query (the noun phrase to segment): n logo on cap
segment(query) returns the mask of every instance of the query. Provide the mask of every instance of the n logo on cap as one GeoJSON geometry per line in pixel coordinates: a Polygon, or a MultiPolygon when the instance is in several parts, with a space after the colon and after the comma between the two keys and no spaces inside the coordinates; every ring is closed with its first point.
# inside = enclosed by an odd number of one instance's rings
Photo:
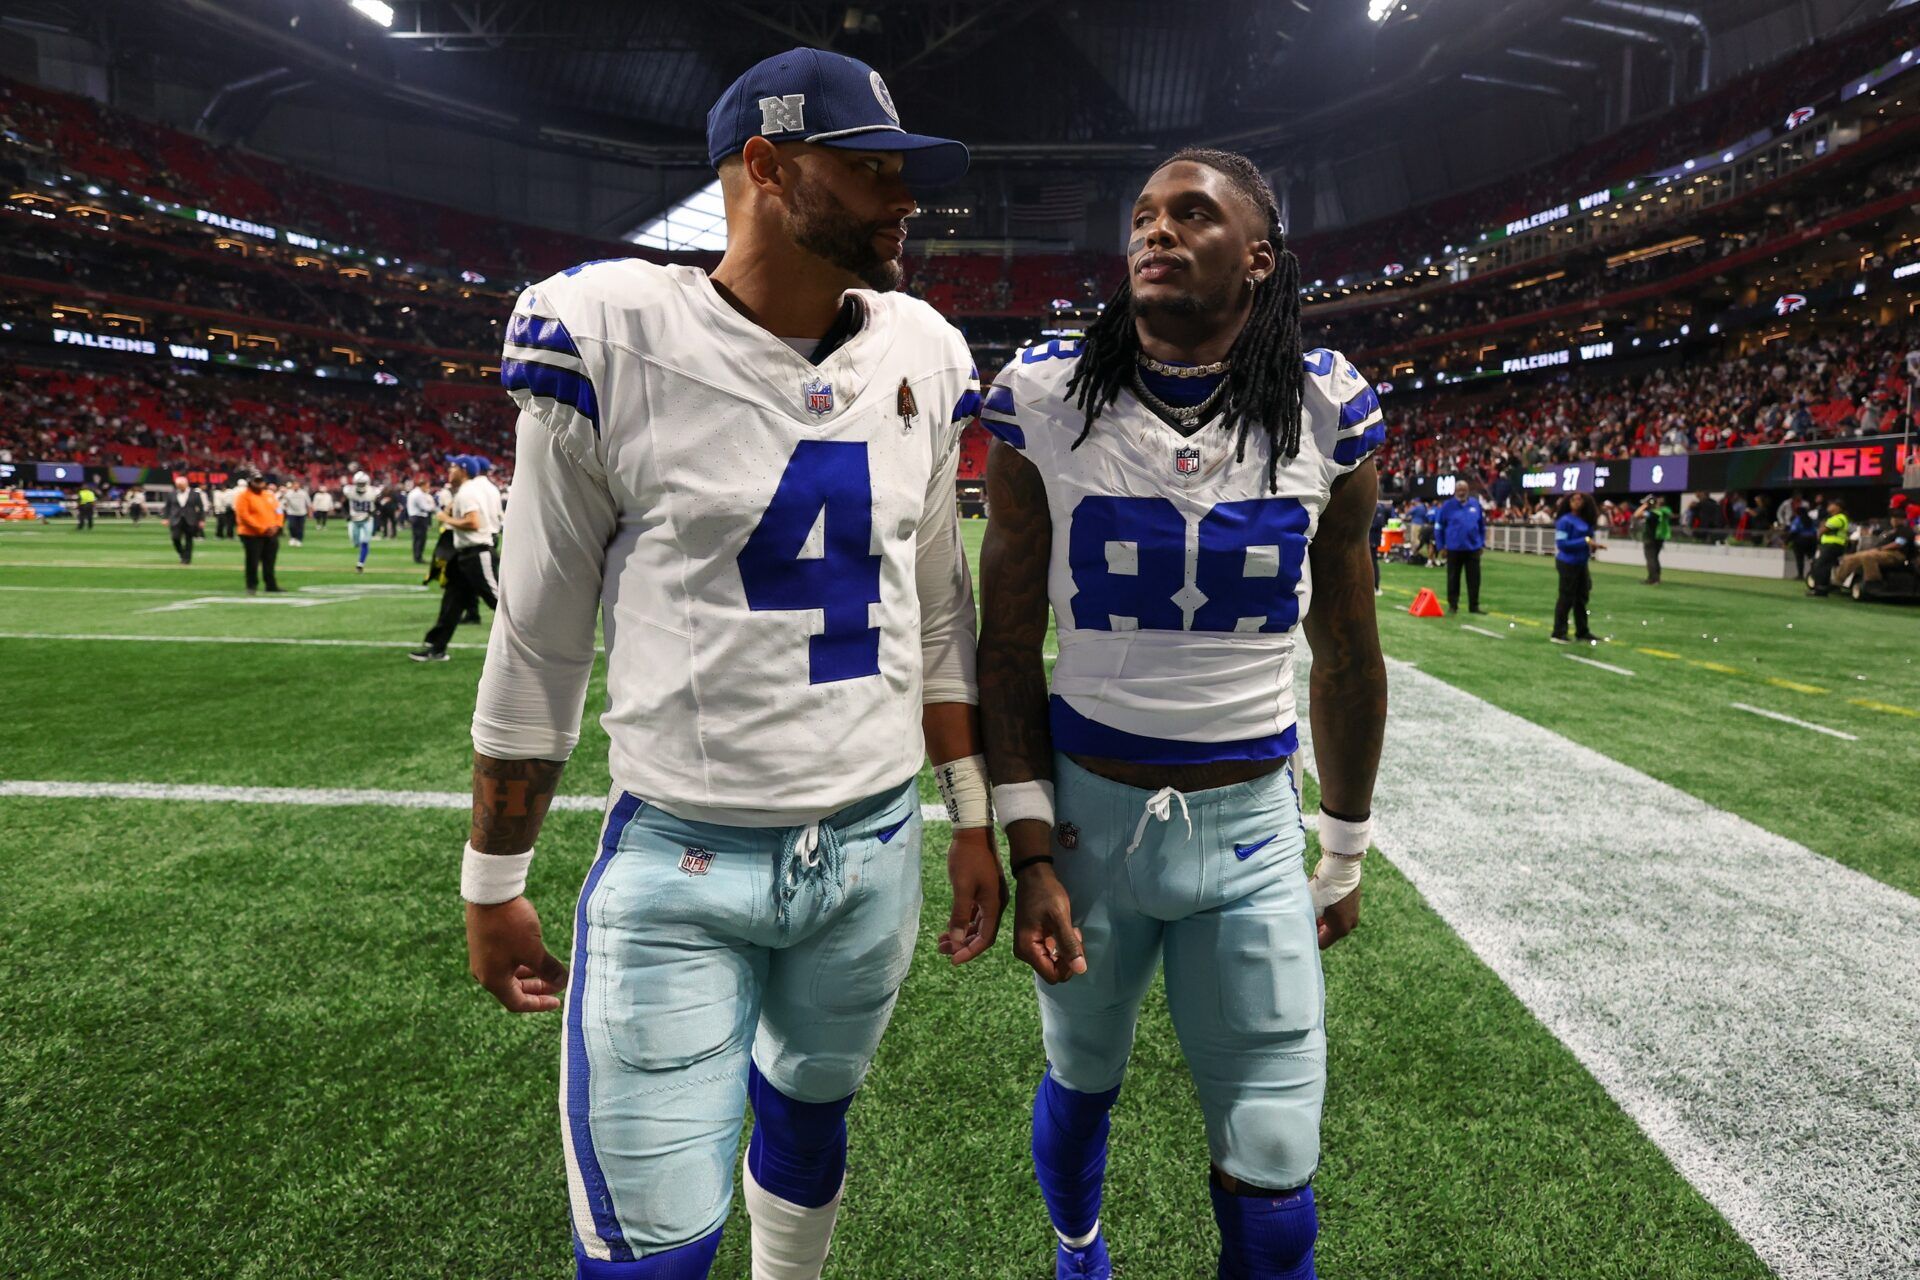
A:
{"type": "Polygon", "coordinates": [[[761,133],[767,135],[782,132],[805,132],[804,109],[805,96],[801,94],[792,94],[778,97],[772,96],[760,99],[757,103],[763,114],[761,133]]]}

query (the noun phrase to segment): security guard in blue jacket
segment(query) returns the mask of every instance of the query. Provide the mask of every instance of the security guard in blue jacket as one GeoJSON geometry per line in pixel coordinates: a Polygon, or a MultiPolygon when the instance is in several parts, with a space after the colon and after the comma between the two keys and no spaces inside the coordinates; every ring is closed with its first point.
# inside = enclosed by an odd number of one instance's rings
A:
{"type": "Polygon", "coordinates": [[[1458,479],[1455,494],[1439,507],[1433,516],[1436,545],[1445,555],[1447,570],[1447,612],[1457,614],[1462,576],[1466,579],[1470,612],[1477,614],[1487,612],[1480,607],[1481,556],[1485,546],[1486,516],[1471,479],[1463,476],[1458,479]]]}

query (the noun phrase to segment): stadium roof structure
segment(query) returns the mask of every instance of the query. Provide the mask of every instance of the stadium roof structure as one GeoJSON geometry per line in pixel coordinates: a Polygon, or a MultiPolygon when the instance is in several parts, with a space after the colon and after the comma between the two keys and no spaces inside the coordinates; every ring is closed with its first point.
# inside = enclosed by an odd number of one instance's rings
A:
{"type": "Polygon", "coordinates": [[[677,205],[710,181],[702,128],[708,107],[743,68],[800,43],[852,54],[879,68],[911,129],[965,139],[987,203],[1049,170],[1084,176],[1100,190],[1130,181],[1177,146],[1214,144],[1253,155],[1284,193],[1340,192],[1308,217],[1311,226],[1364,219],[1518,172],[1911,0],[1397,0],[1375,21],[1385,0],[442,0],[0,0],[0,26],[77,36],[113,67],[113,101],[141,110],[140,81],[190,86],[195,130],[217,141],[245,144],[280,105],[434,126],[649,172],[658,181],[629,203],[580,219],[574,229],[633,235],[661,215],[678,225],[698,212],[677,205]]]}
{"type": "MultiPolygon", "coordinates": [[[[289,94],[364,111],[371,96],[415,112],[562,150],[585,151],[657,166],[705,167],[700,129],[707,107],[745,65],[798,43],[838,49],[876,65],[913,128],[967,138],[980,164],[1138,165],[1143,158],[1192,142],[1230,142],[1271,162],[1327,133],[1418,108],[1426,114],[1461,94],[1525,101],[1575,97],[1604,75],[1599,53],[1638,44],[1681,96],[1704,76],[1709,36],[1774,10],[1804,10],[1812,0],[1401,0],[1382,23],[1369,20],[1364,0],[1054,0],[868,0],[390,0],[391,25],[381,26],[344,0],[0,0],[6,19],[85,29],[96,42],[121,52],[189,62],[222,89],[205,122],[210,132],[242,141],[264,98],[289,94]]],[[[1866,0],[1853,8],[1878,12],[1887,0],[1866,0]]],[[[1816,0],[1822,10],[1854,0],[1816,0]]]]}

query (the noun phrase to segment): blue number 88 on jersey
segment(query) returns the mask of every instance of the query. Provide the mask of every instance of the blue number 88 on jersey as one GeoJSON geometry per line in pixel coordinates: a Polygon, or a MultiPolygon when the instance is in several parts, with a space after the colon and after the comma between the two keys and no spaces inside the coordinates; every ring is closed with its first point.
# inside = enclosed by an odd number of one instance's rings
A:
{"type": "Polygon", "coordinates": [[[1310,515],[1296,498],[1276,497],[1218,503],[1197,522],[1191,581],[1187,572],[1190,521],[1169,498],[1097,496],[1083,499],[1073,511],[1068,556],[1074,592],[1069,604],[1074,627],[1085,630],[1159,630],[1287,632],[1299,623],[1299,589],[1309,542],[1310,515]]]}

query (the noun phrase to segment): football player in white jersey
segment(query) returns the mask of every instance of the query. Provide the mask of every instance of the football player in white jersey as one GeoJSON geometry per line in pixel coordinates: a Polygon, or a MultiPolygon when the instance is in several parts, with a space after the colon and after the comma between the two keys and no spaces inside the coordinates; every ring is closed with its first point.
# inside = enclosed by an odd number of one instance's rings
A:
{"type": "Polygon", "coordinates": [[[368,474],[362,470],[354,473],[343,494],[347,514],[350,545],[357,548],[356,573],[364,573],[374,534],[376,504],[382,491],[381,487],[372,485],[368,474]]]}
{"type": "Polygon", "coordinates": [[[634,259],[583,264],[524,291],[507,331],[501,377],[521,410],[497,611],[474,718],[473,828],[463,867],[471,972],[512,1011],[565,1007],[560,1111],[579,1274],[647,1280],[707,1276],[728,1210],[744,1106],[756,1114],[743,1177],[755,1280],[811,1280],[821,1273],[843,1187],[849,1110],[911,962],[920,904],[918,767],[929,755],[956,826],[948,862],[955,904],[939,948],[959,964],[990,946],[1006,894],[991,836],[974,679],[974,611],[955,504],[959,434],[979,408],[978,379],[962,336],[923,302],[896,293],[912,187],[956,179],[967,167],[961,144],[904,133],[879,74],[843,56],[800,48],[758,64],[731,87],[708,116],[709,151],[722,179],[730,244],[714,273],[634,259]],[[577,731],[595,652],[595,617],[604,622],[612,800],[574,918],[571,971],[547,951],[523,882],[534,839],[577,731]]]}
{"type": "Polygon", "coordinates": [[[1108,1277],[1111,1267],[1099,1217],[1108,1128],[1149,981],[1163,966],[1170,1012],[1202,1104],[1212,1161],[1211,1194],[1222,1241],[1218,1275],[1238,1280],[1311,1278],[1316,1219],[1312,1193],[1325,1074],[1322,981],[1317,952],[1354,928],[1386,702],[1367,539],[1378,487],[1371,455],[1384,437],[1376,393],[1337,351],[1301,351],[1298,264],[1286,247],[1273,195],[1255,165],[1231,152],[1181,151],[1152,175],[1134,207],[1127,280],[1080,346],[1056,342],[1021,352],[987,393],[982,421],[996,436],[988,466],[980,683],[996,810],[1009,838],[1016,884],[1015,952],[1036,971],[1048,1065],[1034,1100],[1033,1158],[1057,1238],[1057,1276],[1108,1277]],[[1322,798],[1320,862],[1309,882],[1296,778],[1295,649],[1302,626],[1314,653],[1311,710],[1322,798]],[[1051,603],[1060,649],[1050,694],[1041,655],[1051,603]]]}

